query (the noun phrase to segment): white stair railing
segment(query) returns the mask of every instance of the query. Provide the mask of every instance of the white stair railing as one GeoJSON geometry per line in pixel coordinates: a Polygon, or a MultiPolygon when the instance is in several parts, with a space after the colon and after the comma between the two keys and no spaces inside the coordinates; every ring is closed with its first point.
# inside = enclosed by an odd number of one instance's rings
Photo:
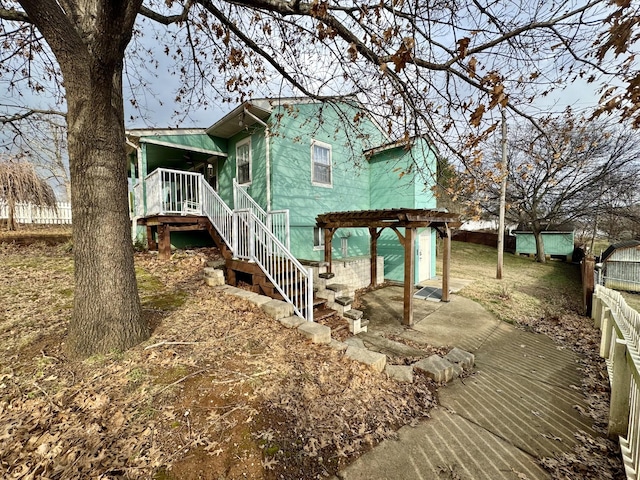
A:
{"type": "Polygon", "coordinates": [[[233,182],[234,206],[234,210],[238,211],[241,210],[250,210],[263,224],[267,224],[267,213],[247,192],[244,187],[240,186],[234,177],[233,182]]]}
{"type": "Polygon", "coordinates": [[[311,269],[307,269],[292,255],[287,247],[270,231],[268,227],[257,218],[251,210],[235,210],[234,215],[234,223],[237,234],[237,256],[254,262],[260,266],[265,275],[284,299],[293,306],[295,314],[309,321],[313,321],[313,275],[311,269]]]}
{"type": "Polygon", "coordinates": [[[207,182],[202,175],[197,173],[162,169],[157,169],[146,177],[146,215],[183,215],[188,214],[205,215],[237,258],[252,261],[259,265],[269,280],[284,299],[293,306],[295,314],[309,321],[313,321],[313,276],[311,270],[307,270],[289,251],[289,210],[274,211],[267,213],[234,181],[234,194],[236,209],[232,210],[207,182]]]}
{"type": "Polygon", "coordinates": [[[261,221],[289,250],[290,246],[290,237],[289,214],[289,210],[282,210],[266,211],[247,193],[246,188],[238,184],[234,177],[233,182],[234,210],[238,211],[249,210],[261,221]]]}
{"type": "Polygon", "coordinates": [[[202,211],[204,215],[206,215],[221,237],[233,253],[233,212],[228,206],[201,175],[202,211]]]}

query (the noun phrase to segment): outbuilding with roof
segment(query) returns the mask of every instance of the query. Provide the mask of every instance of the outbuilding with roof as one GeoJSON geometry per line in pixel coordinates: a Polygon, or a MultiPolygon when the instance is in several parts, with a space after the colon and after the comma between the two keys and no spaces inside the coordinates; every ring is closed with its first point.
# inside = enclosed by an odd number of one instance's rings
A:
{"type": "Polygon", "coordinates": [[[636,240],[628,240],[610,245],[603,253],[600,258],[598,265],[600,272],[600,283],[608,288],[625,291],[640,292],[640,241],[636,240]]]}

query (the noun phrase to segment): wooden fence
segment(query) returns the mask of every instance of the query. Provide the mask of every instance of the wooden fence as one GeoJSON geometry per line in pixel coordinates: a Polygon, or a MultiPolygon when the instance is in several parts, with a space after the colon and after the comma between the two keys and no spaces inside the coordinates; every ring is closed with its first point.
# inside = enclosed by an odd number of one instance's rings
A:
{"type": "MultiPolygon", "coordinates": [[[[463,242],[483,245],[497,248],[498,234],[496,233],[459,230],[454,233],[452,240],[455,241],[459,241],[463,242]]],[[[516,237],[505,234],[504,237],[504,251],[511,253],[515,253],[516,249],[516,237]]]]}
{"type": "MultiPolygon", "coordinates": [[[[57,202],[57,208],[44,207],[28,203],[18,203],[15,207],[14,218],[17,223],[28,224],[72,224],[72,215],[70,202],[57,202]]],[[[0,203],[0,220],[4,219],[8,219],[8,205],[5,203],[0,203]]]]}
{"type": "Polygon", "coordinates": [[[637,479],[640,463],[640,313],[628,306],[620,293],[596,284],[592,302],[592,316],[595,326],[602,330],[600,349],[600,355],[606,360],[611,388],[611,394],[608,432],[610,436],[618,437],[626,473],[628,479],[637,479]]]}

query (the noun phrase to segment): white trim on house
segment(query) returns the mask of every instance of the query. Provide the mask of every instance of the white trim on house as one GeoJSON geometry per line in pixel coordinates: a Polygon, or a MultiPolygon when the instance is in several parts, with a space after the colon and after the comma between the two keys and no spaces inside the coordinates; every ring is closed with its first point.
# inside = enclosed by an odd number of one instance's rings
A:
{"type": "Polygon", "coordinates": [[[333,186],[332,146],[329,144],[313,139],[312,139],[310,147],[311,167],[311,181],[312,185],[327,188],[332,188],[333,186]],[[321,158],[321,162],[316,162],[314,153],[316,145],[319,149],[320,148],[328,151],[328,163],[325,163],[321,158]],[[328,167],[328,182],[316,179],[316,163],[321,167],[328,167]]]}
{"type": "Polygon", "coordinates": [[[236,143],[235,150],[236,148],[236,178],[239,185],[246,186],[250,185],[252,182],[252,151],[251,138],[250,136],[236,143]],[[238,149],[248,145],[248,181],[241,181],[239,167],[239,158],[238,149]]]}
{"type": "Polygon", "coordinates": [[[323,228],[319,227],[313,227],[313,250],[315,251],[324,250],[324,232],[323,228]]]}
{"type": "Polygon", "coordinates": [[[227,157],[229,154],[218,151],[184,145],[163,141],[156,140],[151,138],[146,137],[139,139],[140,143],[154,144],[155,145],[170,147],[171,148],[200,153],[223,157],[227,157]]]}

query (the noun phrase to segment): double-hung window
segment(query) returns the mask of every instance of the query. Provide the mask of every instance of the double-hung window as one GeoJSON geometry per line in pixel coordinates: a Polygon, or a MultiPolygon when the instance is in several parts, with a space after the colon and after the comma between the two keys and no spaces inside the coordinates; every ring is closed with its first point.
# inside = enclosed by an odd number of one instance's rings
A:
{"type": "Polygon", "coordinates": [[[332,186],[332,164],[331,145],[313,140],[311,146],[312,168],[312,183],[317,185],[328,186],[332,186]]]}
{"type": "Polygon", "coordinates": [[[236,165],[237,169],[236,176],[238,184],[242,185],[251,183],[251,141],[250,137],[243,140],[236,145],[236,165]]]}

